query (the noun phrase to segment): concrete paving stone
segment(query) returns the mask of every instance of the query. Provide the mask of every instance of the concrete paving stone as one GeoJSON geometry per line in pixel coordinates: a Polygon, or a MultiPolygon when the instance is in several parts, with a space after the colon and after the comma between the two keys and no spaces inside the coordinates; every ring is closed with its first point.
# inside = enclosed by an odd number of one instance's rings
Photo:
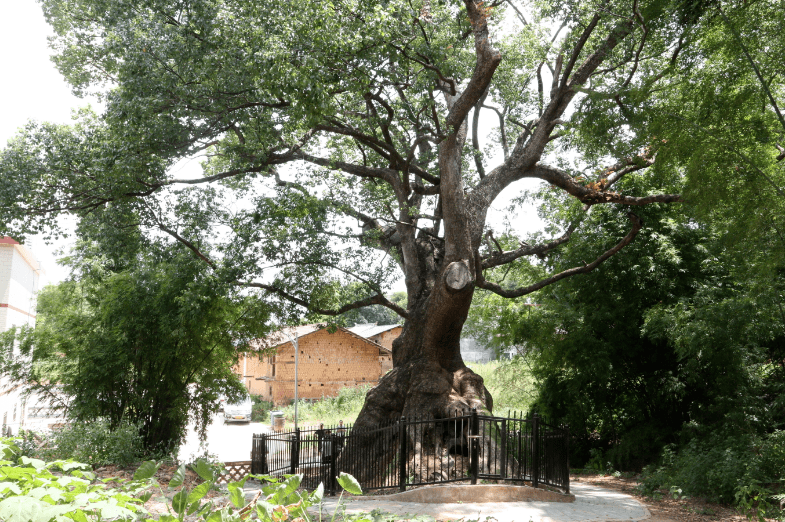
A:
{"type": "MultiPolygon", "coordinates": [[[[628,495],[588,485],[574,484],[570,489],[576,498],[574,503],[549,502],[535,501],[531,502],[455,503],[432,504],[381,500],[364,500],[358,497],[346,503],[346,512],[351,514],[376,510],[397,515],[429,515],[438,520],[475,520],[493,522],[599,522],[643,521],[649,519],[651,515],[644,505],[628,495]]],[[[336,498],[325,499],[322,508],[322,514],[331,516],[335,512],[338,502],[336,498]]],[[[312,513],[317,514],[318,510],[315,506],[312,513]]]]}

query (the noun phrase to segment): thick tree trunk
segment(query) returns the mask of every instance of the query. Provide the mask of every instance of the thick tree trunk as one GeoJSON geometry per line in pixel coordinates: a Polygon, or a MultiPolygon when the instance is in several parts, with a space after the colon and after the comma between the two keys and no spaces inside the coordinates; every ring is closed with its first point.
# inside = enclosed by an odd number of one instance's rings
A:
{"type": "Polygon", "coordinates": [[[438,285],[429,296],[411,308],[401,335],[393,344],[393,370],[383,376],[378,385],[369,391],[363,408],[355,424],[356,428],[368,429],[402,416],[428,415],[438,418],[470,412],[474,408],[483,411],[492,411],[492,397],[484,386],[482,378],[464,365],[460,352],[460,335],[467,316],[473,292],[473,286],[450,295],[445,285],[438,285]]]}
{"type": "MultiPolygon", "coordinates": [[[[457,291],[450,288],[449,270],[444,270],[430,294],[409,308],[409,317],[404,326],[402,334],[393,344],[393,369],[381,378],[378,385],[369,391],[353,431],[359,438],[363,430],[371,430],[401,418],[426,417],[441,419],[470,414],[474,408],[483,413],[490,413],[493,407],[491,395],[485,387],[482,378],[465,365],[461,356],[460,343],[461,330],[468,314],[474,288],[472,283],[457,291]]],[[[449,431],[450,423],[425,423],[407,429],[408,469],[418,481],[432,481],[432,470],[457,470],[456,459],[467,458],[462,455],[453,454],[455,446],[464,449],[469,447],[468,430],[449,431]],[[424,462],[431,463],[422,470],[424,462]]],[[[366,462],[353,462],[350,452],[341,455],[340,468],[352,474],[362,483],[387,478],[368,475],[387,468],[393,463],[400,441],[369,434],[361,443],[375,456],[375,460],[389,465],[368,467],[366,462]]]]}

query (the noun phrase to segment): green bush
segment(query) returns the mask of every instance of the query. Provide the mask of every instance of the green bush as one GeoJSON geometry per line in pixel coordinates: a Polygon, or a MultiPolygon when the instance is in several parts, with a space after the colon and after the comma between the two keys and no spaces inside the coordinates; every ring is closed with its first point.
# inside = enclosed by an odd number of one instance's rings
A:
{"type": "Polygon", "coordinates": [[[750,467],[750,471],[755,474],[750,477],[765,483],[774,483],[785,479],[785,430],[777,430],[760,440],[756,448],[756,455],[750,467]]]}
{"type": "Polygon", "coordinates": [[[111,464],[126,466],[142,459],[145,455],[142,438],[136,425],[124,421],[114,429],[110,430],[108,420],[100,419],[89,423],[73,423],[52,431],[51,435],[46,438],[45,443],[36,453],[36,457],[48,461],[64,459],[71,459],[97,466],[111,464]]]}
{"type": "Polygon", "coordinates": [[[733,502],[739,481],[746,475],[748,464],[752,455],[752,439],[748,436],[742,435],[724,436],[720,434],[713,434],[703,440],[693,439],[676,454],[672,446],[665,447],[660,465],[644,467],[642,486],[644,491],[649,493],[659,489],[670,489],[673,485],[681,488],[687,495],[704,497],[710,500],[728,504],[733,502]]]}
{"type": "Polygon", "coordinates": [[[745,434],[714,433],[702,439],[692,439],[677,452],[674,445],[664,447],[659,464],[646,467],[642,475],[641,490],[647,494],[654,494],[661,489],[670,490],[676,486],[689,496],[701,496],[713,501],[736,505],[744,511],[759,517],[776,515],[779,511],[774,493],[785,478],[785,431],[777,431],[761,437],[745,434]]]}
{"type": "Polygon", "coordinates": [[[263,400],[260,396],[252,396],[252,422],[264,422],[269,421],[269,412],[275,408],[272,402],[263,400]]]}

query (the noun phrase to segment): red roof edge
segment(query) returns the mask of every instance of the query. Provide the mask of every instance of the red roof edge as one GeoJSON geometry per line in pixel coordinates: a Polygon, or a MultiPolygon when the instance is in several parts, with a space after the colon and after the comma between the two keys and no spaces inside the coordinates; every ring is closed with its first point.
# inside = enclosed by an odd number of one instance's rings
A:
{"type": "Polygon", "coordinates": [[[20,243],[8,236],[3,236],[5,237],[0,238],[0,244],[9,244],[16,245],[20,243]]]}

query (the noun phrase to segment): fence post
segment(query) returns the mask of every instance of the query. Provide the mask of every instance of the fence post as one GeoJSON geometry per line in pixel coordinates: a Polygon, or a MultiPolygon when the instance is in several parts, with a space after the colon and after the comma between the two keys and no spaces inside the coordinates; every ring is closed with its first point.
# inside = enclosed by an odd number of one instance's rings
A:
{"type": "Polygon", "coordinates": [[[566,466],[565,474],[566,480],[566,494],[570,495],[570,479],[569,472],[570,474],[569,456],[570,434],[569,425],[565,425],[565,432],[564,430],[565,442],[564,446],[565,448],[565,459],[564,459],[566,466]]]}
{"type": "Polygon", "coordinates": [[[336,467],[337,455],[336,442],[336,438],[331,435],[329,442],[331,445],[331,453],[329,458],[330,462],[330,468],[329,489],[331,495],[337,495],[337,484],[336,467]]]}
{"type": "Polygon", "coordinates": [[[500,458],[501,462],[500,477],[505,479],[507,476],[506,470],[507,456],[507,420],[503,419],[501,422],[502,435],[501,436],[501,453],[500,458]]]}
{"type": "Polygon", "coordinates": [[[406,446],[406,440],[407,436],[406,429],[406,419],[403,415],[400,420],[399,429],[399,487],[401,492],[406,491],[407,469],[408,454],[406,446]]]}
{"type": "Polygon", "coordinates": [[[301,429],[297,428],[294,433],[294,440],[293,438],[290,454],[291,458],[290,465],[290,473],[295,475],[296,469],[299,464],[299,456],[300,430],[301,429]]]}
{"type": "Polygon", "coordinates": [[[470,460],[471,480],[471,484],[477,484],[479,461],[479,421],[476,408],[473,408],[471,416],[470,435],[469,440],[471,441],[470,446],[470,460]]]}
{"type": "Polygon", "coordinates": [[[256,475],[257,450],[257,435],[253,433],[252,438],[251,461],[251,473],[256,475]]]}
{"type": "Polygon", "coordinates": [[[536,488],[539,484],[540,465],[539,444],[539,417],[537,413],[534,413],[532,420],[532,485],[536,488]]]}

